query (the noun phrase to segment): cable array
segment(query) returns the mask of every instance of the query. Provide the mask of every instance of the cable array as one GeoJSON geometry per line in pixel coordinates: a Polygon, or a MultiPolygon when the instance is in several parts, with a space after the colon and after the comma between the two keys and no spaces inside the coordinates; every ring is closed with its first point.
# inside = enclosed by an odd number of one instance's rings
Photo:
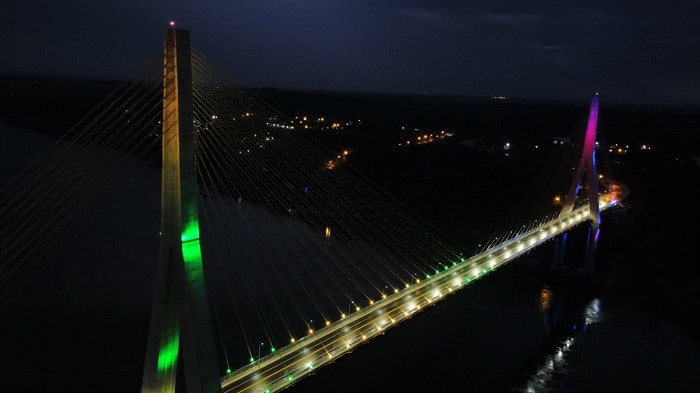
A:
{"type": "MultiPolygon", "coordinates": [[[[83,228],[96,213],[93,208],[98,199],[114,187],[114,181],[123,180],[128,172],[136,167],[143,167],[148,160],[144,159],[157,153],[156,145],[159,141],[162,106],[162,89],[158,80],[145,77],[135,77],[122,84],[52,146],[37,158],[0,192],[0,310],[4,307],[47,266],[71,234],[83,228]]],[[[146,69],[154,69],[152,64],[146,69]]]]}
{"type": "Polygon", "coordinates": [[[203,252],[208,262],[210,282],[223,281],[231,295],[232,321],[221,325],[248,330],[243,334],[225,332],[225,337],[244,337],[245,343],[231,343],[234,352],[247,350],[252,360],[277,348],[362,308],[394,292],[459,262],[465,249],[435,230],[350,166],[344,165],[329,169],[325,164],[337,155],[249,91],[241,88],[200,54],[193,50],[193,83],[197,165],[201,194],[203,252]]]}
{"type": "MultiPolygon", "coordinates": [[[[552,148],[545,165],[541,168],[532,172],[536,175],[523,193],[520,202],[511,206],[498,228],[488,240],[479,247],[479,252],[492,248],[503,242],[514,238],[543,223],[559,217],[563,203],[574,175],[576,167],[581,155],[581,144],[573,143],[552,148]]],[[[592,180],[602,183],[599,187],[600,192],[607,192],[607,182],[610,175],[610,168],[607,158],[607,150],[603,142],[596,150],[596,154],[602,159],[603,165],[597,165],[600,171],[599,178],[592,180]]],[[[571,129],[569,140],[574,141],[581,141],[585,132],[585,118],[582,114],[580,125],[571,129]]],[[[577,208],[588,203],[587,194],[579,191],[573,208],[577,208]]],[[[585,182],[580,186],[585,189],[591,179],[584,178],[585,182]]]]}
{"type": "MultiPolygon", "coordinates": [[[[463,246],[448,238],[349,165],[326,166],[338,154],[321,145],[315,138],[247,90],[239,87],[228,76],[197,51],[193,49],[192,70],[196,170],[198,179],[202,253],[226,369],[257,359],[396,292],[458,264],[470,256],[463,246]]],[[[72,231],[78,230],[96,215],[95,202],[136,167],[147,165],[160,153],[163,90],[160,78],[138,78],[127,81],[1,191],[0,198],[0,310],[7,305],[17,293],[44,269],[72,231]]],[[[540,209],[528,207],[509,215],[495,236],[481,248],[486,250],[558,216],[557,206],[540,209]]],[[[537,184],[557,184],[553,179],[570,178],[566,165],[551,165],[564,174],[542,174],[537,184]]]]}

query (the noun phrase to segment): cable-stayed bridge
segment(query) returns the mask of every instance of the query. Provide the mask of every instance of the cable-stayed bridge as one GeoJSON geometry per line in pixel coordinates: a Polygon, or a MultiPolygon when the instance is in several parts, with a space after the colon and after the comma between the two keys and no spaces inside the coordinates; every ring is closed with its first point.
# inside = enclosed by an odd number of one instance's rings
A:
{"type": "Polygon", "coordinates": [[[594,97],[582,154],[567,196],[554,212],[534,213],[525,226],[517,220],[481,252],[473,255],[416,217],[345,165],[330,169],[325,164],[336,156],[303,133],[302,122],[293,122],[233,85],[230,79],[197,52],[190,53],[188,33],[170,29],[166,41],[162,83],[142,79],[125,84],[13,184],[16,190],[3,196],[2,306],[43,266],[82,210],[110,187],[112,179],[156,155],[162,155],[161,252],[143,391],[173,391],[178,369],[184,368],[188,391],[239,391],[260,392],[281,390],[448,295],[579,224],[591,221],[597,230],[599,212],[615,205],[625,194],[624,187],[611,181],[603,192],[596,190],[595,135],[599,100],[594,97]],[[222,280],[232,304],[229,317],[220,309],[210,310],[206,286],[222,280]],[[205,274],[203,260],[219,259],[222,266],[233,266],[233,274],[205,274]],[[588,198],[578,196],[584,172],[588,174],[588,198]],[[271,241],[263,240],[236,232],[265,232],[271,241]],[[248,362],[230,361],[228,356],[247,352],[248,362]],[[223,355],[226,366],[223,379],[217,359],[223,355]],[[207,238],[230,247],[208,247],[207,238]],[[239,341],[239,350],[227,350],[233,341],[239,341]],[[213,348],[219,340],[223,350],[213,348]],[[221,322],[231,319],[234,327],[221,322]]]}

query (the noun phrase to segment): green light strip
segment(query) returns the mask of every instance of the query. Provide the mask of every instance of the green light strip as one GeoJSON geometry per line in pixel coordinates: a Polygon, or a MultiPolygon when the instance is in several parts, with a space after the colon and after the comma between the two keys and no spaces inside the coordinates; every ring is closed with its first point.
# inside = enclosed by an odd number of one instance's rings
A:
{"type": "Polygon", "coordinates": [[[198,221],[192,221],[184,226],[183,232],[181,236],[182,251],[188,280],[193,281],[203,280],[204,274],[199,236],[199,230],[198,221]]]}
{"type": "Polygon", "coordinates": [[[184,224],[183,229],[181,236],[182,243],[184,243],[195,240],[199,240],[200,236],[199,225],[198,220],[192,220],[192,221],[184,224]]]}
{"type": "Polygon", "coordinates": [[[171,336],[170,339],[162,343],[159,352],[158,356],[157,369],[159,373],[176,367],[178,357],[179,345],[179,333],[177,332],[171,336]]]}
{"type": "Polygon", "coordinates": [[[201,264],[202,260],[201,252],[200,247],[200,243],[199,239],[193,239],[186,242],[182,242],[182,249],[184,262],[187,264],[193,263],[197,263],[201,264]]]}

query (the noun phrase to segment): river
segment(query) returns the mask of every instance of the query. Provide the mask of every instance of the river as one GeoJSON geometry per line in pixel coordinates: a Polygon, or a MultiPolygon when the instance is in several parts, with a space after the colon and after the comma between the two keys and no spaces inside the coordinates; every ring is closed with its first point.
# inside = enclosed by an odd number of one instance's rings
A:
{"type": "MultiPolygon", "coordinates": [[[[616,298],[600,297],[596,277],[585,277],[572,268],[557,271],[549,267],[554,253],[550,244],[480,280],[416,316],[378,339],[297,384],[293,391],[305,392],[454,391],[477,392],[568,392],[691,391],[700,385],[700,353],[698,344],[656,316],[631,309],[616,298]]],[[[0,333],[3,343],[0,370],[3,391],[94,391],[98,385],[101,391],[125,392],[139,390],[146,337],[151,286],[157,250],[158,213],[135,204],[111,205],[111,215],[99,218],[88,233],[79,234],[17,300],[1,314],[0,333]]],[[[2,184],[14,175],[52,140],[32,132],[2,125],[2,184]]],[[[134,179],[124,189],[131,199],[158,202],[157,168],[147,168],[140,178],[134,179]]],[[[610,244],[599,249],[598,261],[609,259],[610,244]]],[[[581,254],[581,246],[574,244],[571,254],[581,254]]]]}

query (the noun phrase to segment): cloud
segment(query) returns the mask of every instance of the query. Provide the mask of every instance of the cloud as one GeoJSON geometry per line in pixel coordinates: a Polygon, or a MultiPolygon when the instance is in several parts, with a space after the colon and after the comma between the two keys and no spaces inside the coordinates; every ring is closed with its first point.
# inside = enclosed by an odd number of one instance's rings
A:
{"type": "Polygon", "coordinates": [[[475,16],[489,23],[515,28],[529,27],[537,23],[541,23],[545,18],[544,14],[536,13],[482,13],[475,16]]]}
{"type": "Polygon", "coordinates": [[[408,17],[430,22],[435,21],[440,21],[445,19],[445,14],[436,11],[419,8],[413,7],[405,7],[400,9],[400,12],[408,16],[408,17]]]}
{"type": "Polygon", "coordinates": [[[567,50],[567,46],[560,44],[547,44],[539,41],[537,42],[525,42],[523,45],[525,48],[537,51],[550,52],[556,52],[563,51],[567,50]]]}

